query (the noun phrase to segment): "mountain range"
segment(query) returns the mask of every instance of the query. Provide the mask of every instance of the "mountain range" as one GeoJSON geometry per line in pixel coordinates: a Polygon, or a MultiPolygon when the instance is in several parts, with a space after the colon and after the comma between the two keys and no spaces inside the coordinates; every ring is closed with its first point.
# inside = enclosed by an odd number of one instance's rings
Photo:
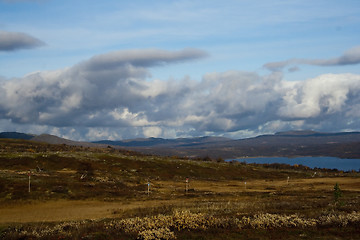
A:
{"type": "Polygon", "coordinates": [[[343,158],[360,158],[360,132],[351,132],[325,133],[310,131],[289,131],[266,135],[261,135],[256,137],[236,140],[222,137],[212,137],[208,136],[204,137],[190,138],[165,139],[161,138],[141,138],[115,141],[105,140],[93,142],[82,142],[70,140],[47,134],[36,135],[13,132],[6,132],[0,133],[0,138],[10,138],[23,139],[54,144],[62,144],[89,147],[105,147],[110,146],[114,148],[126,149],[148,154],[167,156],[175,156],[195,158],[202,158],[209,157],[214,159],[219,158],[228,159],[246,157],[273,156],[293,157],[300,156],[331,156],[343,158]]]}

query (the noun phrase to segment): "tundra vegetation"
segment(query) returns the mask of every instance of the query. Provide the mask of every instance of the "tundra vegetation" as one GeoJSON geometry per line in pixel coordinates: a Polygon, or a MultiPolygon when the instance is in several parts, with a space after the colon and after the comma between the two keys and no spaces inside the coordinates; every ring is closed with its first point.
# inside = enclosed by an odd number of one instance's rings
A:
{"type": "Polygon", "coordinates": [[[354,171],[343,172],[332,169],[311,169],[305,166],[280,164],[261,165],[219,161],[208,158],[192,160],[184,158],[151,156],[109,147],[103,148],[90,148],[61,145],[53,145],[22,140],[0,139],[0,239],[220,239],[357,239],[360,233],[360,174],[354,171]]]}

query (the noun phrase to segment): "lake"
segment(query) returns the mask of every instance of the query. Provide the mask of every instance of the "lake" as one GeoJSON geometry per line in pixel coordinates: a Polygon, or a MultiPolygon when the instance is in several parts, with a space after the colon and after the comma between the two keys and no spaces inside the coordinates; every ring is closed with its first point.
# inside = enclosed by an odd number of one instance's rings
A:
{"type": "Polygon", "coordinates": [[[342,159],[334,157],[298,157],[294,158],[278,157],[257,157],[253,158],[249,158],[231,159],[236,161],[249,163],[268,164],[277,163],[293,165],[297,164],[307,166],[311,168],[321,168],[336,169],[345,171],[349,171],[353,170],[357,171],[360,170],[360,159],[342,159]]]}

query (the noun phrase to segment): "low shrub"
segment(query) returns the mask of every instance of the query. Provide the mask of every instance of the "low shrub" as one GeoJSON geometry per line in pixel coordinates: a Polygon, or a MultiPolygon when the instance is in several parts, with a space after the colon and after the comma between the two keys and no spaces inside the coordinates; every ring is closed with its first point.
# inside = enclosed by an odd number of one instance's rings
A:
{"type": "Polygon", "coordinates": [[[320,226],[333,227],[344,227],[348,225],[359,224],[360,224],[360,213],[356,212],[351,212],[353,213],[330,213],[319,217],[319,221],[318,222],[320,226]]]}
{"type": "Polygon", "coordinates": [[[155,240],[160,239],[165,240],[176,239],[174,232],[173,232],[168,228],[160,228],[156,229],[152,229],[146,230],[139,232],[138,237],[138,239],[145,240],[155,240]]]}
{"type": "Polygon", "coordinates": [[[80,236],[89,236],[92,240],[94,236],[108,234],[111,238],[108,239],[116,239],[123,236],[130,236],[141,240],[162,239],[176,239],[176,234],[181,232],[204,231],[212,231],[222,229],[233,231],[240,231],[248,229],[267,230],[267,229],[280,230],[284,228],[289,229],[321,228],[336,227],[343,228],[349,226],[353,226],[358,227],[360,223],[360,213],[356,212],[350,213],[328,213],[316,218],[305,218],[295,214],[291,215],[287,215],[263,213],[250,216],[236,217],[218,217],[211,215],[207,215],[200,213],[192,213],[189,211],[175,211],[169,215],[159,215],[148,217],[137,217],[133,218],[96,221],[65,222],[56,224],[48,224],[20,226],[16,226],[1,229],[1,237],[5,239],[41,239],[68,238],[77,236],[81,239],[85,239],[80,236]]]}
{"type": "Polygon", "coordinates": [[[313,227],[317,225],[317,220],[313,219],[305,219],[300,217],[296,214],[290,215],[284,215],[264,213],[262,214],[258,214],[252,217],[244,217],[241,219],[237,220],[237,224],[239,228],[267,229],[282,228],[282,227],[291,228],[298,228],[313,227]]]}

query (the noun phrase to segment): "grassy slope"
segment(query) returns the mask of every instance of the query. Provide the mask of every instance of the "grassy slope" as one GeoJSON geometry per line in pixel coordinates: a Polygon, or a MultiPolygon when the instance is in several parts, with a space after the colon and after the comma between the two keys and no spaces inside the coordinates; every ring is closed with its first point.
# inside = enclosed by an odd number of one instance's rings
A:
{"type": "Polygon", "coordinates": [[[14,200],[19,199],[38,199],[45,200],[62,198],[77,199],[86,199],[91,198],[102,199],[108,197],[134,197],[143,192],[145,184],[149,181],[173,181],[184,182],[186,177],[192,180],[215,181],[235,180],[239,181],[255,179],[285,179],[289,174],[294,178],[311,176],[311,171],[300,171],[296,169],[287,169],[279,170],[257,166],[251,166],[239,164],[193,161],[181,159],[147,156],[130,152],[108,148],[85,148],[62,145],[53,145],[21,140],[0,140],[0,170],[0,180],[1,198],[14,200]],[[28,169],[32,171],[32,192],[28,195],[27,174],[28,169]]]}
{"type": "MultiPolygon", "coordinates": [[[[357,173],[343,173],[325,170],[317,171],[317,175],[312,179],[314,171],[303,167],[293,167],[282,165],[267,166],[195,161],[182,159],[147,156],[127,151],[117,150],[110,148],[86,148],[45,144],[21,140],[0,140],[0,203],[7,208],[2,213],[3,217],[19,215],[19,219],[25,219],[24,211],[44,212],[25,221],[53,221],[98,218],[117,218],[153,216],[157,214],[170,214],[175,210],[188,210],[215,216],[228,217],[266,212],[280,214],[301,214],[307,217],[317,217],[326,212],[333,211],[348,212],[360,210],[358,194],[360,189],[360,181],[357,173]],[[342,203],[334,206],[332,188],[337,181],[343,189],[342,203]],[[28,179],[27,172],[30,168],[32,172],[31,193],[28,193],[28,179]],[[190,178],[189,192],[185,194],[185,178],[190,178]],[[147,181],[151,183],[151,195],[147,195],[147,181]],[[288,184],[287,176],[291,176],[288,184]],[[81,211],[89,214],[81,215],[81,211]],[[46,213],[49,218],[44,220],[46,213]],[[63,216],[69,214],[68,218],[63,216]]],[[[178,239],[209,239],[223,234],[230,239],[244,238],[267,239],[268,233],[263,231],[218,230],[212,233],[209,229],[209,234],[192,232],[177,232],[178,239]],[[201,238],[204,234],[208,238],[201,238]]],[[[287,236],[294,239],[302,234],[311,238],[327,232],[326,228],[298,232],[291,230],[287,236]]],[[[349,227],[343,231],[351,235],[356,233],[356,228],[349,227]]],[[[283,236],[282,230],[275,230],[270,236],[283,236]]],[[[91,236],[94,230],[83,230],[91,236]]],[[[328,234],[329,239],[339,233],[328,234]]],[[[32,229],[35,225],[29,225],[32,229]]]]}

